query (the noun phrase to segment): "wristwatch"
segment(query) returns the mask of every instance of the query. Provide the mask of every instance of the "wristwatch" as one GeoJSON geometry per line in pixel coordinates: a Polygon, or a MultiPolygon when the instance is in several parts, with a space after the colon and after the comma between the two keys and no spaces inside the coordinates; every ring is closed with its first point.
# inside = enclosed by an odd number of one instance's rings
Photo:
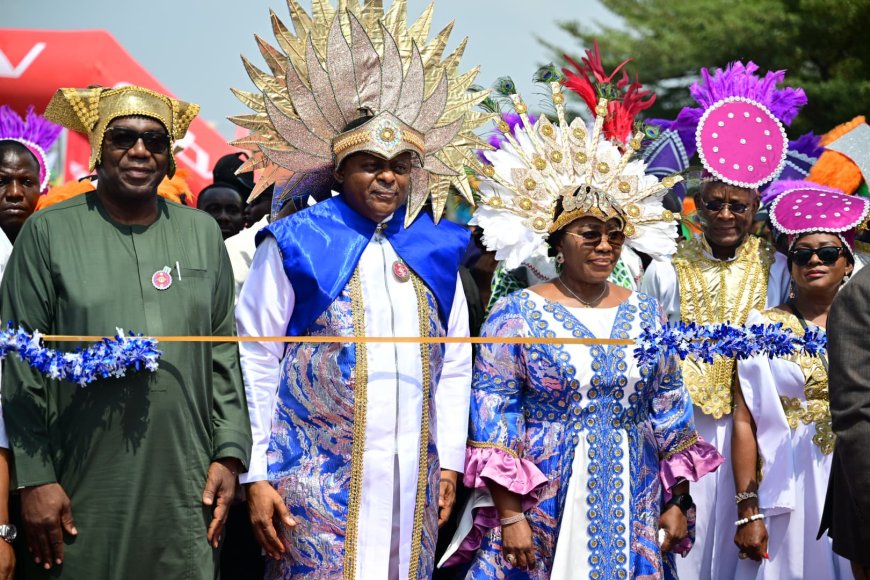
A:
{"type": "Polygon", "coordinates": [[[689,509],[695,505],[691,496],[689,493],[674,495],[671,499],[665,506],[674,505],[678,506],[685,515],[689,509]]]}
{"type": "Polygon", "coordinates": [[[15,526],[10,524],[2,524],[0,527],[0,539],[4,540],[11,545],[17,536],[17,530],[15,526]]]}

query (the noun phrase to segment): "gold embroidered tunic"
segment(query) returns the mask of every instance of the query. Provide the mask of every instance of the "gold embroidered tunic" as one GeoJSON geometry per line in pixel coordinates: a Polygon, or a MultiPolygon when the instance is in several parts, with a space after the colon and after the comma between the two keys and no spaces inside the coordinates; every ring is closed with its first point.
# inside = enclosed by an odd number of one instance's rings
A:
{"type": "MultiPolygon", "coordinates": [[[[780,390],[779,397],[789,426],[794,432],[802,422],[806,425],[815,424],[815,433],[812,439],[825,455],[830,455],[833,451],[835,437],[832,431],[828,391],[828,376],[820,357],[807,355],[801,353],[782,358],[783,361],[791,362],[799,368],[804,380],[803,396],[788,396],[797,394],[780,390]]],[[[761,313],[767,323],[782,323],[784,328],[788,328],[800,335],[805,334],[799,320],[792,314],[778,309],[771,309],[761,313]]]]}
{"type": "MultiPolygon", "coordinates": [[[[775,250],[768,242],[752,236],[737,250],[735,259],[728,261],[717,260],[711,257],[709,247],[703,238],[697,237],[681,244],[672,261],[678,282],[681,320],[703,324],[713,324],[727,322],[738,325],[744,325],[751,309],[764,309],[767,301],[770,270],[775,258],[775,250]]],[[[687,359],[682,364],[683,377],[694,403],[706,414],[719,418],[731,412],[732,404],[731,388],[735,362],[733,359],[717,359],[713,364],[687,359]]]]}
{"type": "MultiPolygon", "coordinates": [[[[828,380],[823,361],[818,357],[800,354],[772,359],[762,355],[736,362],[739,387],[756,427],[755,435],[761,476],[758,489],[759,508],[766,515],[765,524],[770,532],[769,552],[776,555],[757,578],[849,578],[848,563],[832,552],[830,538],[816,539],[831,473],[835,438],[832,432],[828,396],[828,380]]],[[[791,312],[776,309],[753,311],[748,318],[747,324],[781,324],[798,335],[805,333],[799,321],[791,312]]]]}

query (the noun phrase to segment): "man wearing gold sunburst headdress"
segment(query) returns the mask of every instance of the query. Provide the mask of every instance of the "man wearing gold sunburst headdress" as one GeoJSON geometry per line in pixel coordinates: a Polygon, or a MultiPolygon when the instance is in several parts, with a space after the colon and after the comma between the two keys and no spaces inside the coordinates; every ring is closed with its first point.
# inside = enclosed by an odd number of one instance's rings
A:
{"type": "MultiPolygon", "coordinates": [[[[463,166],[466,148],[483,144],[471,132],[488,116],[470,111],[487,93],[467,91],[477,72],[457,73],[462,46],[442,59],[451,25],[427,43],[432,7],[412,26],[406,27],[405,0],[396,1],[385,15],[380,1],[342,3],[338,13],[326,2],[316,2],[311,17],[290,0],[295,35],[273,17],[276,36],[284,52],[259,41],[273,76],[245,64],[260,94],[236,92],[256,113],[233,119],[255,132],[243,141],[258,148],[247,167],[264,169],[253,195],[275,181],[277,199],[291,195],[325,199],[318,186],[334,189],[334,195],[264,229],[236,311],[240,335],[316,335],[351,338],[468,336],[467,307],[457,274],[468,240],[467,231],[439,218],[451,183],[471,197],[463,166]]],[[[463,469],[470,386],[470,345],[412,342],[246,343],[242,348],[242,363],[255,439],[251,468],[244,476],[254,531],[270,558],[268,577],[428,578],[432,571],[438,523],[451,512],[458,472],[463,469]]]]}

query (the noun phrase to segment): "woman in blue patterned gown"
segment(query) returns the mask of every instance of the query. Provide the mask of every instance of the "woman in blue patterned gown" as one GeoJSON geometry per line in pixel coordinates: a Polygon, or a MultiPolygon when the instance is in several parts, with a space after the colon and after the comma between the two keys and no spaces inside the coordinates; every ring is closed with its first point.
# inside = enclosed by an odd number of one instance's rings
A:
{"type": "Polygon", "coordinates": [[[591,131],[579,117],[568,124],[560,81],[549,84],[558,124],[542,115],[532,123],[523,100],[516,94],[506,95],[523,121],[521,127],[498,126],[506,140],[496,151],[484,153],[486,162],[478,167],[480,197],[474,220],[484,228],[484,242],[509,269],[531,256],[554,255],[561,272],[556,278],[506,296],[494,305],[481,334],[492,339],[529,338],[524,343],[496,342],[480,345],[473,375],[470,432],[463,481],[473,492],[446,565],[471,559],[466,578],[674,578],[672,552],[686,553],[691,545],[692,505],[688,483],[717,468],[724,460],[713,447],[699,439],[695,429],[690,396],[683,385],[676,359],[663,359],[639,369],[629,344],[566,344],[559,339],[634,339],[644,327],[661,325],[660,309],[653,298],[607,282],[625,243],[635,250],[664,259],[676,250],[674,216],[662,207],[662,197],[680,178],[646,176],[644,162],[631,159],[643,136],[609,134],[604,120],[619,103],[598,102],[591,131]]]}
{"type": "MultiPolygon", "coordinates": [[[[692,543],[688,538],[689,482],[716,468],[723,460],[713,448],[697,438],[690,399],[683,386],[676,361],[668,358],[649,370],[639,370],[627,345],[498,344],[483,345],[476,360],[472,396],[472,424],[466,468],[466,484],[492,495],[494,506],[477,508],[474,534],[480,542],[467,578],[625,578],[674,576],[670,551],[686,552],[692,543]]],[[[482,332],[488,337],[581,338],[637,338],[643,326],[659,326],[661,318],[655,299],[606,282],[626,238],[616,209],[606,222],[594,216],[578,217],[549,237],[563,268],[559,278],[504,297],[494,308],[482,332]]]]}
{"type": "MultiPolygon", "coordinates": [[[[694,427],[691,402],[674,359],[660,360],[654,368],[639,370],[628,345],[531,344],[484,344],[477,357],[472,390],[472,424],[466,466],[465,484],[492,498],[494,505],[476,508],[475,527],[463,547],[467,552],[479,544],[467,578],[675,578],[671,552],[687,552],[691,545],[688,529],[692,517],[689,482],[716,468],[723,460],[716,450],[699,439],[694,427]]],[[[494,308],[482,332],[487,337],[582,338],[635,339],[643,327],[661,325],[661,315],[654,299],[606,282],[620,253],[625,236],[618,210],[610,208],[614,218],[578,217],[550,236],[550,244],[564,268],[556,279],[504,297],[494,308]]]]}

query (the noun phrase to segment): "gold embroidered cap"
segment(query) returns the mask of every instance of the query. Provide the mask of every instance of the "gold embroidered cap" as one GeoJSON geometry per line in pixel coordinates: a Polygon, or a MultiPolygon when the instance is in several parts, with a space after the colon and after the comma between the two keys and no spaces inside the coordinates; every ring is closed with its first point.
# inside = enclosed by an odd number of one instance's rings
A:
{"type": "Polygon", "coordinates": [[[389,160],[404,152],[409,151],[416,154],[418,161],[423,165],[425,154],[425,142],[422,134],[407,125],[390,113],[385,112],[369,120],[357,127],[339,135],[333,139],[332,146],[335,167],[339,167],[345,158],[357,152],[368,152],[389,160]]]}
{"type": "Polygon", "coordinates": [[[142,87],[126,86],[117,88],[95,87],[82,89],[74,88],[61,88],[53,96],[45,112],[45,117],[71,130],[87,134],[89,139],[91,151],[89,162],[89,170],[93,171],[101,158],[104,135],[109,123],[118,117],[133,116],[146,116],[160,121],[167,130],[170,141],[170,164],[168,174],[170,178],[174,175],[176,167],[173,150],[176,141],[184,137],[190,124],[200,110],[199,105],[181,101],[142,87]]]}
{"type": "Polygon", "coordinates": [[[407,150],[419,157],[411,171],[406,224],[410,224],[430,198],[435,221],[440,220],[451,184],[472,204],[472,192],[463,166],[468,149],[489,148],[473,131],[492,117],[487,113],[473,110],[489,93],[470,89],[480,67],[460,75],[457,69],[468,39],[444,57],[452,22],[429,42],[434,4],[430,5],[415,23],[407,25],[407,0],[396,0],[385,14],[382,0],[340,0],[338,9],[326,0],[314,2],[310,16],[295,0],[288,0],[294,33],[272,13],[272,24],[279,49],[256,37],[270,73],[259,70],[243,57],[243,62],[259,93],[232,90],[253,113],[229,118],[252,133],[231,144],[253,151],[251,158],[237,172],[263,171],[249,199],[253,199],[271,184],[277,183],[284,192],[294,190],[306,177],[328,182],[334,169],[347,156],[362,150],[389,159],[407,150]],[[343,133],[344,127],[365,116],[373,117],[361,125],[343,133]]]}
{"type": "MultiPolygon", "coordinates": [[[[467,163],[478,175],[479,201],[472,222],[484,229],[483,239],[488,249],[496,251],[496,260],[506,260],[506,269],[516,268],[526,259],[536,257],[546,258],[548,253],[547,236],[579,218],[591,215],[603,221],[615,218],[623,222],[627,246],[654,257],[671,255],[676,251],[675,230],[677,216],[663,207],[662,200],[668,189],[681,180],[681,176],[670,176],[661,180],[645,173],[646,165],[636,154],[644,134],[638,131],[625,145],[607,140],[602,134],[604,122],[608,115],[608,100],[600,99],[595,109],[596,119],[591,131],[580,116],[567,123],[561,82],[549,82],[550,98],[543,108],[555,111],[555,122],[541,114],[534,123],[529,116],[527,104],[513,90],[504,94],[521,121],[513,129],[503,118],[495,123],[504,140],[498,150],[484,153],[487,163],[470,154],[467,163]],[[556,217],[555,212],[561,200],[563,211],[556,217]]],[[[498,102],[488,101],[486,106],[498,107],[498,102]]],[[[505,84],[513,88],[513,81],[505,84]]]]}

